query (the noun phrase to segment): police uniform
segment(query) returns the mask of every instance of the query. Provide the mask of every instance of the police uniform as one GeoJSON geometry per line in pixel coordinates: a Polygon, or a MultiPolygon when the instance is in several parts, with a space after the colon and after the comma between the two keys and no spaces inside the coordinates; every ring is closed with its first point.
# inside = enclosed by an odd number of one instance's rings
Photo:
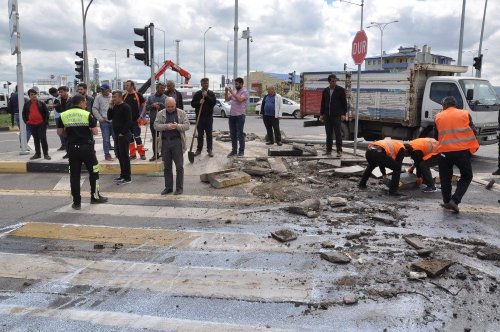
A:
{"type": "Polygon", "coordinates": [[[91,129],[97,127],[97,122],[90,112],[81,108],[75,107],[66,111],[61,114],[61,120],[58,124],[58,128],[64,128],[67,136],[71,190],[73,201],[73,208],[79,209],[81,204],[80,185],[81,164],[84,163],[89,173],[89,177],[91,189],[91,203],[104,203],[107,199],[99,195],[99,186],[98,182],[99,176],[99,165],[95,154],[93,137],[91,129]]]}

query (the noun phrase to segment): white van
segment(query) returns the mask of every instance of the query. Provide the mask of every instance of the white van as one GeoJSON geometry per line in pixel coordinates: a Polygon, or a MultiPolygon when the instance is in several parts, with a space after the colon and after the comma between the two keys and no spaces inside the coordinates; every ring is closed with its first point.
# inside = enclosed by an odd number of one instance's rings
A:
{"type": "Polygon", "coordinates": [[[0,113],[5,113],[7,112],[8,104],[8,97],[6,93],[0,92],[0,113]]]}

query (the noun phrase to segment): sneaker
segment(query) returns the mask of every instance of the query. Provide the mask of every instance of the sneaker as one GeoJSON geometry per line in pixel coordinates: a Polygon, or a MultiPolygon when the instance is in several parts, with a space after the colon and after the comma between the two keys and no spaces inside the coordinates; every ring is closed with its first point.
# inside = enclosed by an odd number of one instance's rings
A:
{"type": "Polygon", "coordinates": [[[453,199],[451,199],[447,204],[449,208],[450,209],[454,211],[454,213],[459,213],[459,209],[458,204],[455,203],[453,199]]]}
{"type": "Polygon", "coordinates": [[[42,157],[40,156],[42,155],[38,154],[35,153],[31,158],[30,156],[30,160],[40,159],[42,157]]]}
{"type": "Polygon", "coordinates": [[[437,192],[437,188],[434,186],[428,186],[421,191],[425,193],[430,193],[437,192]]]}
{"type": "Polygon", "coordinates": [[[61,145],[57,150],[58,151],[65,151],[66,150],[65,146],[61,145]]]}
{"type": "Polygon", "coordinates": [[[183,194],[183,190],[179,189],[176,189],[174,193],[174,195],[182,195],[183,194]]]}
{"type": "Polygon", "coordinates": [[[72,206],[73,209],[76,210],[81,210],[81,204],[73,203],[72,206]]]}
{"type": "Polygon", "coordinates": [[[124,180],[124,177],[123,179],[120,175],[120,177],[114,178],[113,181],[120,181],[124,180]]]}
{"type": "Polygon", "coordinates": [[[121,185],[130,184],[132,182],[131,179],[123,179],[119,181],[118,180],[117,185],[121,185]]]}
{"type": "Polygon", "coordinates": [[[500,175],[500,166],[496,171],[491,174],[493,175],[500,175]]]}
{"type": "Polygon", "coordinates": [[[159,156],[154,157],[156,156],[154,156],[150,158],[149,161],[152,162],[157,161],[155,160],[159,159],[159,156]]]}
{"type": "Polygon", "coordinates": [[[69,159],[67,158],[69,157],[67,153],[61,158],[65,159],[69,159]]]}
{"type": "Polygon", "coordinates": [[[240,157],[244,157],[244,152],[238,152],[237,156],[240,157]]]}
{"type": "Polygon", "coordinates": [[[342,157],[342,151],[337,151],[336,157],[337,156],[338,158],[342,157]]]}
{"type": "Polygon", "coordinates": [[[208,156],[210,157],[214,157],[214,153],[212,151],[208,151],[208,156]]]}
{"type": "Polygon", "coordinates": [[[173,191],[174,190],[165,188],[161,193],[161,195],[166,195],[172,193],[173,191]]]}
{"type": "Polygon", "coordinates": [[[91,197],[90,203],[93,204],[98,204],[105,203],[109,200],[107,199],[109,198],[102,196],[100,194],[98,199],[96,199],[93,197],[91,197]]]}
{"type": "Polygon", "coordinates": [[[234,151],[231,151],[227,156],[228,158],[236,156],[238,154],[234,151]]]}
{"type": "Polygon", "coordinates": [[[45,160],[51,160],[51,157],[47,154],[45,154],[44,157],[45,160]]]}
{"type": "Polygon", "coordinates": [[[196,150],[194,154],[194,156],[197,156],[201,154],[201,151],[200,150],[196,150]]]}
{"type": "Polygon", "coordinates": [[[105,158],[106,161],[114,161],[114,158],[110,155],[106,155],[105,158]]]}
{"type": "Polygon", "coordinates": [[[134,160],[137,159],[137,156],[133,155],[135,156],[130,156],[130,160],[134,160]]]}
{"type": "Polygon", "coordinates": [[[141,155],[140,158],[142,160],[146,160],[146,156],[145,155],[141,155]]]}

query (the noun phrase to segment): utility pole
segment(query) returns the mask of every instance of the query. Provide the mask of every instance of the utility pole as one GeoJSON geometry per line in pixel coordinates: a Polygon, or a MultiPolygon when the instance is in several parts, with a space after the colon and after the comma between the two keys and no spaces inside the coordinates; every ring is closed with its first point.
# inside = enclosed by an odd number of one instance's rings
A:
{"type": "Polygon", "coordinates": [[[84,10],[84,5],[83,0],[81,0],[82,11],[83,23],[83,38],[84,66],[84,80],[83,78],[84,83],[88,85],[89,77],[89,72],[88,55],[87,48],[86,29],[86,19],[88,11],[89,8],[93,1],[94,0],[91,0],[85,9],[84,10]]]}
{"type": "MultiPolygon", "coordinates": [[[[463,44],[464,28],[465,12],[466,4],[466,0],[463,0],[462,8],[461,21],[460,32],[459,43],[459,47],[457,61],[457,65],[461,66],[462,64],[463,44]]],[[[459,76],[462,74],[458,73],[457,75],[459,76]]]]}
{"type": "Polygon", "coordinates": [[[481,77],[482,65],[482,53],[481,55],[482,49],[482,43],[484,31],[485,19],[486,15],[487,5],[488,0],[485,0],[485,2],[483,18],[481,31],[480,40],[478,52],[478,57],[480,60],[479,70],[478,68],[476,71],[476,77],[480,78],[481,77]]]}
{"type": "Polygon", "coordinates": [[[235,0],[235,13],[234,34],[234,54],[233,63],[234,61],[233,70],[233,80],[237,78],[238,76],[237,72],[238,70],[238,0],[235,0]]]}
{"type": "MultiPolygon", "coordinates": [[[[179,50],[179,45],[181,41],[182,40],[177,39],[176,41],[175,39],[176,45],[176,64],[179,65],[180,65],[179,50]]],[[[179,74],[180,73],[176,72],[176,82],[179,83],[179,74]]]]}

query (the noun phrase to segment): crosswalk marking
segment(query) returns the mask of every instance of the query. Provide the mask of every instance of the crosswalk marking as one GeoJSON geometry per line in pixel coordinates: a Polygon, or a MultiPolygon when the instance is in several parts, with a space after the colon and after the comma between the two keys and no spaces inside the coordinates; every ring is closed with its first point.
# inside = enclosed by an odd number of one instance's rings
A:
{"type": "Polygon", "coordinates": [[[143,290],[149,290],[167,293],[174,296],[191,296],[208,298],[238,299],[252,301],[309,303],[312,299],[312,281],[308,275],[287,271],[266,271],[246,269],[237,269],[210,267],[186,266],[179,267],[170,264],[148,263],[113,260],[105,260],[97,261],[79,258],[43,256],[28,254],[22,254],[0,253],[0,260],[3,264],[0,277],[13,278],[21,278],[39,280],[47,280],[75,285],[91,285],[95,287],[124,287],[143,290]]]}
{"type": "Polygon", "coordinates": [[[321,237],[314,235],[302,235],[296,240],[285,245],[271,238],[266,234],[215,232],[189,231],[174,231],[158,229],[114,227],[65,224],[41,223],[27,223],[10,232],[8,236],[62,240],[81,241],[112,244],[118,243],[141,246],[159,247],[198,250],[254,252],[274,252],[289,253],[296,252],[300,248],[300,252],[304,253],[317,251],[314,245],[320,243],[321,237]]]}
{"type": "Polygon", "coordinates": [[[0,304],[0,314],[4,315],[52,318],[62,320],[69,320],[87,322],[96,325],[108,326],[120,328],[133,329],[145,329],[159,331],[198,332],[212,331],[215,332],[248,332],[259,331],[278,332],[293,331],[291,330],[269,328],[262,326],[240,325],[236,324],[201,321],[179,319],[129,313],[105,311],[70,309],[55,309],[40,307],[18,305],[0,304]]]}
{"type": "MultiPolygon", "coordinates": [[[[61,190],[70,191],[71,189],[70,180],[70,176],[68,175],[66,175],[62,177],[54,187],[53,190],[56,191],[63,191],[61,190]]],[[[82,186],[86,178],[87,177],[81,177],[80,182],[80,186],[82,186]]]]}

